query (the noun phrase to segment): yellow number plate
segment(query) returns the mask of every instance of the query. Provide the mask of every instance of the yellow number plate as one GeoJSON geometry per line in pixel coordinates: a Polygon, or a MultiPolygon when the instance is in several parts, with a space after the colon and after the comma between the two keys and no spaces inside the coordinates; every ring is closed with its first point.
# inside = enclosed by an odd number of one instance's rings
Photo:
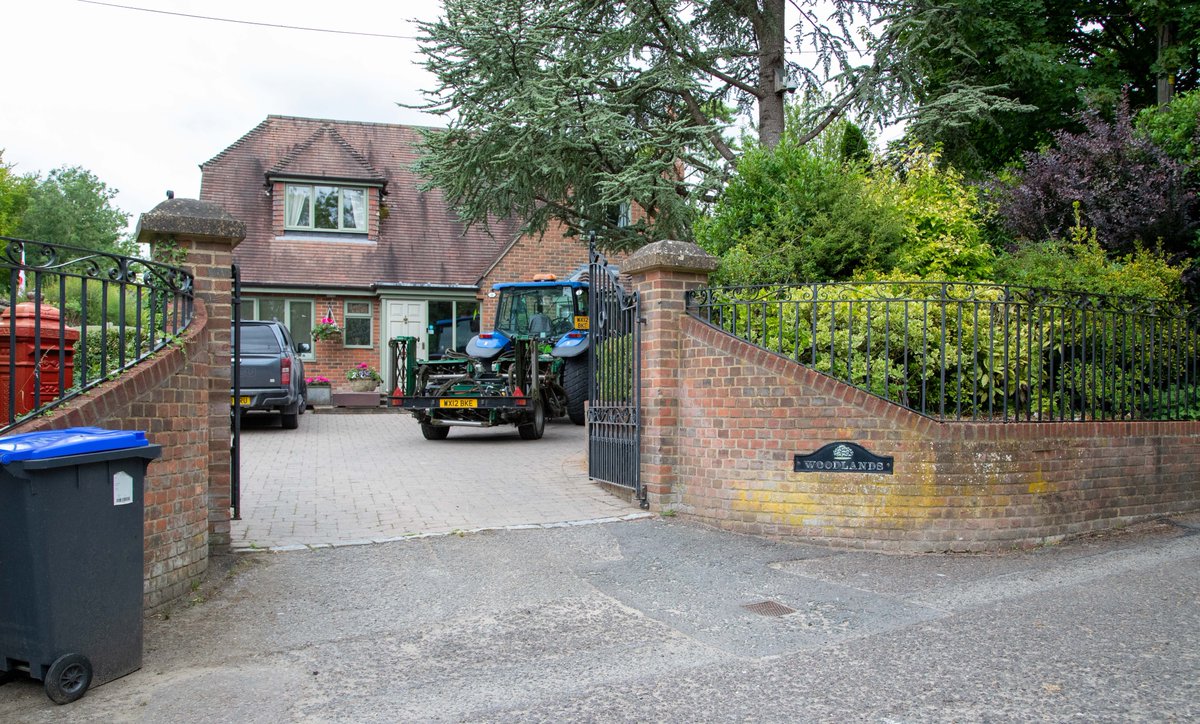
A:
{"type": "Polygon", "coordinates": [[[441,408],[478,408],[478,399],[443,399],[438,401],[441,408]]]}
{"type": "Polygon", "coordinates": [[[585,316],[574,316],[574,328],[578,330],[589,330],[590,326],[589,317],[585,316]]]}
{"type": "MultiPolygon", "coordinates": [[[[237,399],[237,404],[241,406],[249,406],[251,403],[251,398],[248,396],[242,396],[237,399]]],[[[231,404],[235,404],[233,399],[231,396],[231,404]]]]}

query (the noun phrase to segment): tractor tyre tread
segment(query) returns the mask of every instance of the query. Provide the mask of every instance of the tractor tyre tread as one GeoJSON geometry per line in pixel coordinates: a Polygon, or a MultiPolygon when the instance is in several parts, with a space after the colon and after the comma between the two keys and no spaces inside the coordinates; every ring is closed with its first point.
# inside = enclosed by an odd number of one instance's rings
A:
{"type": "Polygon", "coordinates": [[[563,374],[563,378],[567,401],[567,413],[571,422],[577,425],[584,425],[586,416],[585,403],[588,398],[588,364],[586,357],[582,359],[572,358],[567,360],[563,374]]]}

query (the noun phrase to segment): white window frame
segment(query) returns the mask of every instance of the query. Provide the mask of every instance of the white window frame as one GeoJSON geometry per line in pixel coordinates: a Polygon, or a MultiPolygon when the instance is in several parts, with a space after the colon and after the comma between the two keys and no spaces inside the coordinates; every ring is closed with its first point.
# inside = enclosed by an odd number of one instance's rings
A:
{"type": "Polygon", "coordinates": [[[343,326],[348,328],[348,320],[353,318],[368,319],[367,325],[369,337],[368,343],[364,345],[353,345],[345,343],[346,335],[343,331],[343,347],[354,349],[374,349],[374,307],[372,301],[367,299],[345,299],[343,307],[343,326]],[[367,313],[355,313],[350,311],[350,304],[367,304],[367,313]]]}
{"type": "Polygon", "coordinates": [[[370,187],[351,184],[327,183],[303,183],[285,182],[283,195],[284,203],[284,216],[285,230],[311,231],[326,233],[366,234],[369,230],[370,187]],[[338,228],[319,228],[315,226],[315,211],[316,187],[331,187],[337,189],[338,202],[337,217],[338,228]],[[289,189],[303,187],[308,189],[309,219],[308,225],[295,225],[287,223],[288,212],[287,203],[289,189]],[[363,191],[362,227],[343,228],[344,210],[344,197],[342,193],[343,188],[363,191]]]}
{"type": "MultiPolygon", "coordinates": [[[[310,319],[314,326],[317,319],[315,315],[315,303],[314,299],[267,297],[268,299],[284,302],[284,319],[278,320],[288,327],[290,333],[291,305],[296,304],[304,304],[310,307],[310,319]]],[[[242,300],[243,319],[261,321],[273,321],[271,320],[262,320],[259,314],[261,308],[259,304],[260,298],[256,297],[242,300]],[[245,314],[247,301],[253,305],[253,317],[245,314]]],[[[310,351],[306,353],[297,353],[303,361],[315,361],[315,345],[310,341],[310,351]]],[[[311,341],[311,327],[310,329],[310,339],[311,341]]]]}
{"type": "Polygon", "coordinates": [[[258,308],[258,298],[249,298],[243,297],[240,302],[240,307],[239,312],[241,320],[258,320],[257,312],[258,308]]]}

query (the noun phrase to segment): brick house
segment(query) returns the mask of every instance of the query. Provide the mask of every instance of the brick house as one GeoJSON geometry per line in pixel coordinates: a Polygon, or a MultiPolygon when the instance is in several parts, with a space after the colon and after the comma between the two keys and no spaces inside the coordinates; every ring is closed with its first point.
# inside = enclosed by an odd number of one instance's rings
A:
{"type": "Polygon", "coordinates": [[[313,324],[331,316],[343,330],[341,337],[315,342],[306,360],[306,374],[330,377],[335,389],[347,387],[344,371],[364,361],[388,379],[391,362],[387,340],[400,335],[417,337],[422,357],[450,346],[462,350],[472,335],[491,326],[493,310],[486,293],[494,282],[528,279],[537,271],[566,276],[587,261],[586,244],[553,228],[541,237],[519,236],[517,221],[501,220],[467,229],[439,191],[419,191],[422,181],[411,169],[418,156],[419,128],[390,124],[338,121],[272,115],[202,166],[201,200],[215,203],[246,224],[246,238],[233,253],[242,279],[243,318],[284,320],[298,342],[311,342],[313,324]]]}

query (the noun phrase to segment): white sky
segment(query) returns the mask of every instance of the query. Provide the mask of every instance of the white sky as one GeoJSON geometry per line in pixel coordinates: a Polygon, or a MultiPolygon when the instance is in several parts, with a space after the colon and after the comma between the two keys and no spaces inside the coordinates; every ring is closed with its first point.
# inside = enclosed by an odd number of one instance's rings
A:
{"type": "MultiPolygon", "coordinates": [[[[0,145],[5,163],[16,164],[16,172],[46,172],[63,165],[81,165],[119,192],[115,204],[132,215],[131,225],[174,190],[177,197],[198,197],[200,182],[198,164],[217,154],[271,114],[443,126],[441,119],[398,107],[395,102],[419,103],[419,88],[432,86],[432,80],[416,63],[416,41],[267,28],[178,17],[85,4],[74,0],[0,0],[0,34],[6,69],[0,99],[0,145]]],[[[410,18],[435,19],[441,11],[438,0],[331,2],[304,0],[110,0],[118,4],[258,22],[409,36],[418,34],[410,18]]]]}

